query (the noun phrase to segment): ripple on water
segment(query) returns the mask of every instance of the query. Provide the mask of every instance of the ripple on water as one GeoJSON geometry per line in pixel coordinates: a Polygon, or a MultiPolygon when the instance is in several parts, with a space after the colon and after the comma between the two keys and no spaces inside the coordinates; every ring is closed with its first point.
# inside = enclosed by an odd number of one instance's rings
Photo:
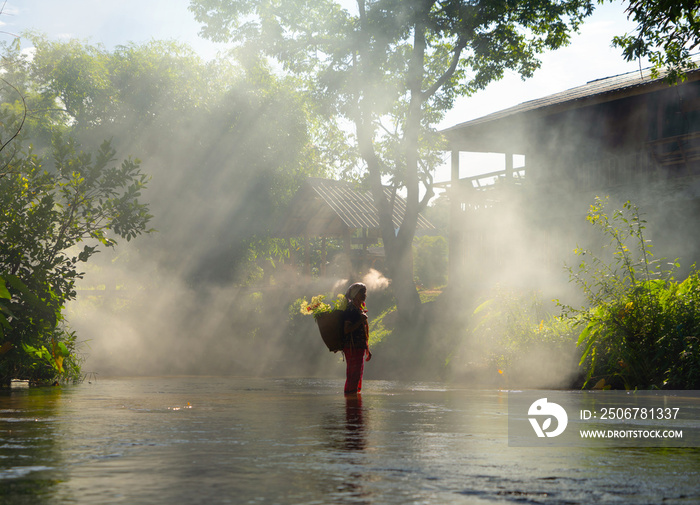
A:
{"type": "Polygon", "coordinates": [[[53,469],[52,467],[44,466],[17,466],[9,468],[0,470],[0,479],[16,479],[25,477],[35,472],[48,471],[53,469]]]}

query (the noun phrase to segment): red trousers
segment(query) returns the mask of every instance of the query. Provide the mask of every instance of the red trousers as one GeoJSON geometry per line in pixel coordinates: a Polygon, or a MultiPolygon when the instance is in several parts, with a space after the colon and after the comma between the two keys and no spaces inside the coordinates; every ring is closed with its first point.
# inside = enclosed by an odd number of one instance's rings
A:
{"type": "Polygon", "coordinates": [[[358,393],[361,391],[364,366],[365,349],[359,349],[347,347],[343,350],[346,362],[346,381],[344,389],[344,394],[353,394],[358,393]]]}

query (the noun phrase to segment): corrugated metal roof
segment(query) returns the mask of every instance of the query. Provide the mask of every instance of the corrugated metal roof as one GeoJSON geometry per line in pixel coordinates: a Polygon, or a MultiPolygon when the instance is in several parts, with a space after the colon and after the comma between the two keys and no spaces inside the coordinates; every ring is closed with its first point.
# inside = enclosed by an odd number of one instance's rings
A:
{"type": "MultiPolygon", "coordinates": [[[[636,71],[591,81],[583,85],[537,99],[532,100],[473,120],[467,121],[446,129],[442,132],[447,134],[460,129],[494,121],[518,114],[536,111],[544,115],[557,106],[567,105],[572,108],[576,107],[576,102],[587,100],[596,99],[603,102],[607,98],[611,100],[616,98],[618,94],[629,92],[635,88],[645,88],[652,85],[666,86],[663,75],[657,78],[651,78],[651,69],[647,68],[640,71],[636,71]]],[[[700,70],[694,70],[687,73],[687,77],[694,80],[700,78],[700,70]]]]}
{"type": "MultiPolygon", "coordinates": [[[[291,236],[306,234],[311,235],[332,235],[341,233],[343,227],[354,229],[379,229],[378,213],[371,191],[359,191],[350,183],[318,178],[309,178],[296,194],[286,219],[280,231],[286,235],[291,236]]],[[[394,227],[398,228],[403,220],[406,210],[406,201],[398,195],[394,201],[393,216],[394,227]]],[[[420,214],[417,225],[419,229],[434,229],[433,225],[420,214]]],[[[390,198],[391,190],[385,187],[386,196],[390,198]]]]}
{"type": "Polygon", "coordinates": [[[309,179],[307,182],[311,188],[340,218],[348,228],[378,228],[379,226],[377,210],[371,193],[356,191],[350,184],[337,181],[321,179],[309,179]]]}

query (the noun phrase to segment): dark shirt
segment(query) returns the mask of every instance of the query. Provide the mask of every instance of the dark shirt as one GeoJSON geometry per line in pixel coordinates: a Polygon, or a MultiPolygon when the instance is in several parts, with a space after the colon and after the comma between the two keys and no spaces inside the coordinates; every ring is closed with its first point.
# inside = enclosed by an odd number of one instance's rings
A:
{"type": "MultiPolygon", "coordinates": [[[[359,324],[361,325],[348,334],[343,333],[343,343],[345,347],[352,347],[358,349],[366,349],[367,347],[364,324],[359,324]]],[[[354,304],[350,304],[343,313],[343,329],[345,326],[345,321],[349,322],[351,327],[363,319],[362,316],[362,312],[354,304]]]]}

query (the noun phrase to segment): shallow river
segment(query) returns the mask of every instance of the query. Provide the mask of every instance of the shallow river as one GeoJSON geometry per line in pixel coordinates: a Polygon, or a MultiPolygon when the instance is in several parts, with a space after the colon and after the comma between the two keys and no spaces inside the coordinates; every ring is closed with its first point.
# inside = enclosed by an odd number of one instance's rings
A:
{"type": "Polygon", "coordinates": [[[340,380],[295,379],[187,378],[102,379],[64,388],[20,389],[0,392],[0,503],[5,504],[297,504],[487,504],[700,503],[700,449],[611,449],[576,447],[508,447],[507,393],[491,390],[467,390],[438,384],[367,381],[361,400],[345,400],[340,380]]]}

